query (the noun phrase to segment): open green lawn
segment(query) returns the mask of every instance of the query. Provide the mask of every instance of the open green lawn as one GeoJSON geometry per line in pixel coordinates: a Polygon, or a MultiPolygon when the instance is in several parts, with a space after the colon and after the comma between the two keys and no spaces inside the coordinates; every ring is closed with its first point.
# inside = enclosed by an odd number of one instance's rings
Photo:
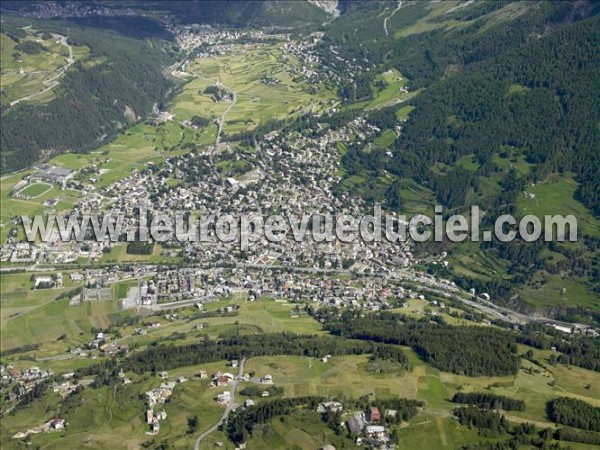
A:
{"type": "Polygon", "coordinates": [[[171,263],[179,261],[181,259],[178,252],[174,250],[177,254],[175,257],[164,253],[169,251],[164,249],[161,245],[155,244],[151,255],[140,255],[127,253],[127,244],[121,244],[113,247],[110,252],[103,255],[100,261],[101,263],[116,262],[122,263],[123,262],[139,262],[162,263],[171,263]]]}
{"type": "Polygon", "coordinates": [[[377,75],[374,80],[384,82],[384,89],[373,88],[373,99],[366,105],[366,110],[377,109],[393,105],[410,98],[415,94],[412,92],[404,92],[402,89],[408,85],[408,80],[396,69],[390,69],[385,72],[377,75]]]}
{"type": "Polygon", "coordinates": [[[583,306],[598,311],[600,310],[600,300],[597,295],[584,282],[580,282],[563,276],[559,274],[550,274],[546,272],[539,272],[529,284],[519,289],[520,294],[526,302],[538,307],[567,306],[583,306]]]}
{"type": "MultiPolygon", "coordinates": [[[[189,320],[187,319],[193,309],[183,309],[178,312],[182,319],[172,322],[167,322],[160,320],[160,316],[151,316],[144,319],[149,322],[160,322],[164,325],[155,329],[150,329],[146,335],[127,337],[124,342],[145,345],[175,333],[186,333],[186,338],[177,341],[178,344],[196,342],[200,336],[207,334],[212,338],[242,334],[254,334],[260,332],[291,332],[299,334],[323,334],[320,324],[308,315],[301,315],[294,317],[289,313],[295,305],[269,300],[263,300],[256,302],[247,302],[241,298],[231,298],[206,304],[206,311],[213,311],[224,306],[234,304],[240,304],[241,308],[235,317],[214,317],[189,320]],[[207,324],[206,328],[198,331],[194,329],[200,323],[207,324]]],[[[132,333],[134,327],[123,327],[122,332],[124,336],[132,333]]]]}

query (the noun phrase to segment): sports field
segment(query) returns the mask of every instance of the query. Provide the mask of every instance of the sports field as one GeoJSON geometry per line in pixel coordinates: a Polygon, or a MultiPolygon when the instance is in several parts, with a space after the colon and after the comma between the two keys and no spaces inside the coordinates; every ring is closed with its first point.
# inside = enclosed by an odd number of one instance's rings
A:
{"type": "Polygon", "coordinates": [[[17,195],[29,197],[34,199],[44,194],[53,188],[51,184],[40,182],[36,182],[38,183],[33,183],[28,185],[16,193],[17,195]]]}

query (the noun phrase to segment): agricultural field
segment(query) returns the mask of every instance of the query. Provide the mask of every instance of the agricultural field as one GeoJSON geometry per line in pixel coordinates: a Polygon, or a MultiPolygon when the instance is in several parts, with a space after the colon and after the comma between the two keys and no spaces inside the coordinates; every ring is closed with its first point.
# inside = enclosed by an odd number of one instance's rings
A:
{"type": "Polygon", "coordinates": [[[178,120],[191,119],[195,114],[211,120],[219,118],[232,104],[231,100],[215,101],[212,95],[205,93],[206,88],[217,83],[227,91],[236,93],[236,101],[227,114],[223,130],[225,134],[233,134],[251,129],[272,119],[282,119],[306,112],[321,112],[328,107],[335,97],[335,92],[323,86],[315,86],[300,79],[293,72],[298,66],[298,62],[293,57],[284,54],[280,44],[254,44],[234,47],[227,55],[208,58],[197,58],[185,71],[194,78],[186,84],[182,92],[175,100],[172,111],[178,120]]]}
{"type": "Polygon", "coordinates": [[[49,356],[58,352],[64,353],[69,346],[77,346],[88,342],[91,327],[107,327],[120,314],[117,301],[95,302],[86,302],[79,306],[69,306],[67,294],[83,284],[70,281],[69,271],[63,271],[64,288],[33,289],[32,272],[0,274],[1,293],[0,308],[0,323],[2,330],[1,350],[5,350],[25,344],[42,344],[41,354],[49,356]]]}
{"type": "MultiPolygon", "coordinates": [[[[46,102],[54,98],[53,87],[60,85],[61,70],[69,64],[69,49],[49,35],[43,35],[30,27],[23,29],[27,37],[21,38],[18,42],[4,33],[0,34],[0,59],[2,68],[0,74],[0,84],[2,92],[2,104],[8,104],[27,97],[32,96],[29,100],[37,103],[46,102]],[[41,45],[40,51],[29,53],[19,49],[19,44],[28,43],[41,45]]],[[[89,47],[72,47],[74,60],[81,60],[89,54],[89,47]]]]}

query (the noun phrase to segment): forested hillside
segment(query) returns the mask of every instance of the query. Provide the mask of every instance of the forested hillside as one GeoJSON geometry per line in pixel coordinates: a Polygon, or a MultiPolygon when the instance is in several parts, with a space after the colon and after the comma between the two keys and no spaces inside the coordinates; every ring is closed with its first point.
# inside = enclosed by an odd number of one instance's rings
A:
{"type": "MultiPolygon", "coordinates": [[[[160,16],[169,15],[180,23],[219,24],[239,27],[254,26],[280,26],[284,27],[295,26],[319,25],[329,19],[329,14],[324,10],[306,0],[290,1],[280,0],[258,1],[226,0],[176,1],[153,1],[137,0],[126,2],[125,5],[117,3],[111,5],[113,10],[133,9],[149,16],[154,16],[157,12],[160,16]]],[[[16,11],[25,12],[35,11],[39,3],[44,2],[34,1],[9,0],[3,3],[3,7],[16,11]]],[[[103,2],[80,2],[82,4],[106,6],[103,2]]],[[[93,22],[89,26],[97,26],[93,22]]],[[[106,23],[106,17],[101,19],[106,23]]]]}
{"type": "MultiPolygon", "coordinates": [[[[98,146],[124,127],[151,112],[153,105],[162,102],[171,85],[162,73],[171,59],[158,41],[142,40],[127,38],[112,32],[78,27],[72,23],[66,23],[46,21],[35,25],[41,30],[67,35],[70,45],[89,47],[90,53],[85,61],[73,64],[62,79],[55,98],[46,104],[21,103],[12,107],[5,106],[2,111],[1,132],[2,145],[1,168],[3,173],[23,168],[48,155],[65,151],[82,152],[98,146]]],[[[19,24],[32,22],[3,16],[3,29],[14,20],[19,24]]]]}
{"type": "MultiPolygon", "coordinates": [[[[600,160],[598,75],[600,71],[598,2],[483,2],[452,7],[426,2],[407,2],[388,21],[386,34],[382,23],[391,10],[381,3],[357,4],[329,26],[320,53],[343,74],[343,63],[331,56],[332,49],[345,59],[364,61],[362,74],[353,75],[348,85],[361,86],[363,76],[372,81],[374,74],[394,67],[409,78],[411,89],[419,92],[409,102],[412,110],[407,122],[390,146],[392,156],[383,148],[366,151],[351,144],[343,160],[347,176],[365,180],[363,184],[349,183],[359,194],[364,195],[363,185],[376,187],[368,191],[371,200],[382,200],[390,207],[405,212],[408,204],[414,203],[414,193],[405,188],[416,182],[421,190],[450,211],[465,211],[472,204],[481,205],[489,221],[501,214],[523,215],[523,192],[534,185],[575,180],[577,188],[571,194],[558,187],[564,203],[586,205],[579,212],[579,219],[590,213],[600,216],[600,160]]],[[[598,222],[594,219],[579,229],[582,246],[503,244],[496,242],[482,244],[481,249],[498,260],[493,272],[487,267],[480,276],[476,267],[453,274],[461,285],[489,292],[494,296],[518,304],[515,286],[538,286],[550,277],[567,276],[584,286],[592,299],[600,293],[598,261],[592,256],[597,248],[598,222]]],[[[553,214],[567,214],[573,211],[555,202],[553,214]]],[[[340,95],[343,100],[354,102],[361,99],[346,95],[342,85],[340,95]]],[[[403,104],[390,108],[392,113],[407,105],[403,104]]]]}

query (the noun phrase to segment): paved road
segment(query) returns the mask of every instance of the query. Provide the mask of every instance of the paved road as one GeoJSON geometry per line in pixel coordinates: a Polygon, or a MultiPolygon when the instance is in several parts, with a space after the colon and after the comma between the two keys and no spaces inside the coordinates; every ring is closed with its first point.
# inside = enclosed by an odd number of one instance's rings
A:
{"type": "Polygon", "coordinates": [[[215,85],[219,86],[232,93],[232,102],[222,114],[220,118],[216,140],[216,146],[218,147],[221,141],[221,137],[222,131],[226,116],[235,105],[237,101],[237,93],[228,87],[221,83],[218,79],[214,80],[200,75],[195,75],[199,78],[209,81],[215,85]]]}
{"type": "Polygon", "coordinates": [[[71,46],[67,43],[67,37],[60,35],[55,34],[52,36],[63,45],[67,47],[69,52],[69,57],[65,66],[54,76],[46,80],[42,84],[48,87],[40,91],[13,101],[10,104],[11,107],[23,101],[31,99],[55,88],[59,83],[58,79],[62,77],[66,72],[69,67],[75,62],[73,56],[73,50],[71,46]]]}
{"type": "Polygon", "coordinates": [[[247,359],[243,358],[240,363],[237,377],[232,385],[230,402],[228,404],[225,411],[218,422],[200,435],[198,437],[195,442],[194,450],[199,450],[199,448],[201,441],[217,429],[220,425],[224,423],[228,416],[230,412],[238,406],[235,403],[235,392],[239,383],[239,379],[243,374],[244,366],[247,359]]]}
{"type": "Polygon", "coordinates": [[[219,83],[216,83],[223,87],[232,93],[233,98],[231,103],[228,107],[222,114],[220,118],[216,141],[216,146],[218,147],[220,143],[222,131],[226,116],[235,105],[237,101],[237,93],[234,91],[219,83]]]}

